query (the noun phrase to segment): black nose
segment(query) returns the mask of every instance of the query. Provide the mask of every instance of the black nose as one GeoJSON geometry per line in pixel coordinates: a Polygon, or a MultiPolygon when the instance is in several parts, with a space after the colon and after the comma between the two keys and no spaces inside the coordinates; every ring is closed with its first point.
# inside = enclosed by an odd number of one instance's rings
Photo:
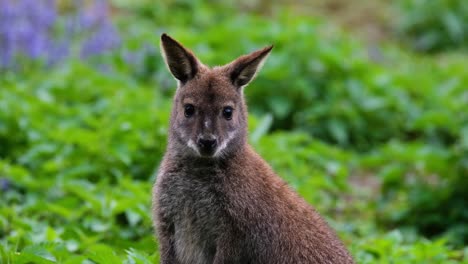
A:
{"type": "Polygon", "coordinates": [[[216,147],[217,143],[218,142],[214,139],[199,139],[198,142],[198,146],[202,149],[209,151],[211,151],[216,147]]]}

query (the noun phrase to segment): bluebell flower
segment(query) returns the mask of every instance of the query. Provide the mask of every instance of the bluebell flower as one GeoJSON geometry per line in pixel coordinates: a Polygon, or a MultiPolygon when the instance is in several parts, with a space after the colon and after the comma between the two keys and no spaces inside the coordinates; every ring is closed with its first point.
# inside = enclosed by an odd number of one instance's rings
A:
{"type": "Polygon", "coordinates": [[[74,1],[76,8],[75,12],[68,14],[58,14],[56,0],[0,0],[0,68],[17,68],[22,61],[18,63],[18,59],[40,60],[49,65],[56,64],[72,55],[72,46],[78,45],[78,55],[83,58],[101,54],[118,46],[120,42],[118,32],[110,20],[108,5],[105,0],[96,0],[87,5],[82,0],[74,1]],[[59,25],[63,19],[65,24],[62,34],[57,34],[59,25]]]}
{"type": "Polygon", "coordinates": [[[0,191],[4,192],[8,190],[10,187],[10,181],[8,179],[4,178],[0,178],[0,191]]]}

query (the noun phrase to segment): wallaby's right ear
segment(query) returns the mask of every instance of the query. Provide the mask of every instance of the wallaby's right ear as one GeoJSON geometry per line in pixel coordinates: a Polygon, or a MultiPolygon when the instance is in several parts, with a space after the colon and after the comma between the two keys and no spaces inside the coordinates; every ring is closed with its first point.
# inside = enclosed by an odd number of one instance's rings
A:
{"type": "Polygon", "coordinates": [[[199,64],[197,59],[193,53],[184,47],[178,42],[166,34],[164,32],[161,36],[161,46],[162,54],[169,69],[173,76],[177,79],[183,83],[188,81],[194,77],[197,73],[199,64]]]}

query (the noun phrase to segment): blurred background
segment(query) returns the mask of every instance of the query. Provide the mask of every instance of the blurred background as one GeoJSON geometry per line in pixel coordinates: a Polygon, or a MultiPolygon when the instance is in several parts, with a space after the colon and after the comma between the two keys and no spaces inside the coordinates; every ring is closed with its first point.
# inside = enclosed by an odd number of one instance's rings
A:
{"type": "Polygon", "coordinates": [[[164,66],[159,49],[159,35],[165,31],[194,51],[203,62],[209,65],[225,64],[239,56],[270,44],[275,48],[257,79],[245,90],[251,115],[249,121],[250,141],[272,167],[327,219],[347,245],[358,263],[468,263],[468,0],[387,0],[365,1],[351,0],[277,1],[125,0],[104,1],[0,0],[0,263],[154,263],[159,257],[151,225],[150,195],[155,172],[165,150],[171,100],[176,84],[164,66]]]}

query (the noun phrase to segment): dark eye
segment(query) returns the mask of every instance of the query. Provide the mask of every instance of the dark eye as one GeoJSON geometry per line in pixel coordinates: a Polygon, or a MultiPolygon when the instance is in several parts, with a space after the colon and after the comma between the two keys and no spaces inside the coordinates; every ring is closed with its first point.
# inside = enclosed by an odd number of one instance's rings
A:
{"type": "Polygon", "coordinates": [[[222,115],[223,113],[223,117],[227,120],[231,120],[232,119],[233,109],[234,108],[227,106],[229,107],[224,107],[223,111],[222,115]]]}
{"type": "Polygon", "coordinates": [[[184,107],[184,111],[185,117],[189,118],[189,117],[193,116],[194,112],[195,114],[195,109],[193,105],[189,104],[186,104],[184,107]]]}

